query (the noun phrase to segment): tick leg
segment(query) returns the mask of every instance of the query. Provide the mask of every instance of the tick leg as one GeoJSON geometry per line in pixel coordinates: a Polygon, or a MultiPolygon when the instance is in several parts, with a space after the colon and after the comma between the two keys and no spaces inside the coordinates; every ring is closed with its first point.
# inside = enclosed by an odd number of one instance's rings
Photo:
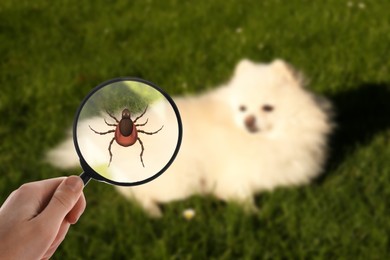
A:
{"type": "Polygon", "coordinates": [[[119,123],[119,120],[107,110],[106,109],[106,113],[118,123],[119,123]]]}
{"type": "Polygon", "coordinates": [[[106,119],[104,119],[105,123],[109,126],[112,126],[116,127],[118,125],[116,124],[111,124],[106,121],[106,119]]]}
{"type": "Polygon", "coordinates": [[[147,105],[143,113],[134,120],[133,123],[137,123],[135,122],[140,118],[146,113],[148,107],[147,105]]]}
{"type": "Polygon", "coordinates": [[[145,123],[141,124],[137,124],[135,125],[136,127],[141,126],[145,126],[147,124],[148,120],[148,118],[145,123]]]}
{"type": "Polygon", "coordinates": [[[112,156],[111,147],[113,143],[114,139],[115,141],[115,136],[110,142],[108,149],[110,156],[110,160],[109,161],[108,168],[110,165],[112,160],[112,156]]]}
{"type": "Polygon", "coordinates": [[[144,164],[143,159],[142,155],[143,157],[144,148],[143,143],[139,137],[137,139],[139,142],[141,146],[141,150],[142,148],[140,155],[140,159],[143,166],[144,167],[145,167],[144,164]]]}
{"type": "Polygon", "coordinates": [[[104,135],[106,134],[115,132],[115,130],[109,130],[106,132],[99,132],[90,127],[90,126],[89,124],[89,128],[94,132],[97,134],[104,135]]]}
{"type": "Polygon", "coordinates": [[[137,130],[138,133],[144,133],[142,134],[152,135],[158,133],[161,129],[162,131],[162,129],[164,125],[161,127],[161,128],[156,131],[152,132],[148,132],[141,130],[137,130]]]}

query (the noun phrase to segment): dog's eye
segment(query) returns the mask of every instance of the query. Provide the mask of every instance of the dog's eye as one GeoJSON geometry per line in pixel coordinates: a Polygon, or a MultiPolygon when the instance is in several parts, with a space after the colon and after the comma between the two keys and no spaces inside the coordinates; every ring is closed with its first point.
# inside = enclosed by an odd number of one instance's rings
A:
{"type": "Polygon", "coordinates": [[[245,112],[246,110],[246,106],[242,105],[239,107],[239,109],[241,112],[245,112]]]}
{"type": "Polygon", "coordinates": [[[270,112],[274,110],[274,107],[271,105],[270,105],[266,104],[268,105],[263,105],[262,108],[262,110],[266,112],[270,112]]]}

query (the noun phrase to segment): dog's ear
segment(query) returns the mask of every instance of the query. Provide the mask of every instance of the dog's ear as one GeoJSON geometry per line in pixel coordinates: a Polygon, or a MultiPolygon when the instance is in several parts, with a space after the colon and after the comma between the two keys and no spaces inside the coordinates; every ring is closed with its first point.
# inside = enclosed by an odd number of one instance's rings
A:
{"type": "Polygon", "coordinates": [[[298,71],[294,69],[291,65],[280,59],[275,59],[271,64],[272,68],[279,73],[279,74],[290,82],[296,84],[294,85],[302,86],[304,82],[303,77],[298,71]]]}
{"type": "Polygon", "coordinates": [[[240,60],[236,66],[234,74],[236,75],[240,74],[245,71],[249,68],[253,67],[253,62],[248,59],[243,59],[241,60],[240,60]]]}

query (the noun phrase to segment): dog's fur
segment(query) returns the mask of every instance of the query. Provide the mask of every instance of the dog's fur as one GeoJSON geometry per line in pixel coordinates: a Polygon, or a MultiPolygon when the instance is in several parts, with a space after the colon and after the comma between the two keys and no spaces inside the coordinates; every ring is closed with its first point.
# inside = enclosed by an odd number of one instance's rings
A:
{"type": "MultiPolygon", "coordinates": [[[[225,201],[236,201],[254,209],[253,194],[280,186],[291,186],[305,184],[321,173],[327,152],[327,138],[332,129],[330,114],[330,104],[326,99],[318,97],[304,88],[301,76],[282,60],[276,60],[269,64],[261,64],[242,59],[238,64],[231,80],[225,85],[198,96],[174,98],[182,117],[184,130],[182,146],[176,160],[166,172],[152,182],[136,187],[117,187],[118,191],[127,198],[135,200],[152,216],[158,216],[162,214],[158,204],[186,198],[195,194],[212,194],[225,201]]],[[[49,153],[49,158],[61,167],[69,167],[77,165],[78,161],[70,138],[49,153]]],[[[126,174],[126,166],[111,172],[117,179],[126,174]]],[[[121,149],[114,152],[114,159],[120,160],[126,156],[126,150],[121,149]]],[[[101,118],[88,120],[96,125],[102,122],[101,118]]],[[[145,163],[154,163],[152,161],[145,158],[145,163]]],[[[154,141],[152,137],[144,145],[154,141]]],[[[168,126],[170,118],[164,124],[168,126]]]]}

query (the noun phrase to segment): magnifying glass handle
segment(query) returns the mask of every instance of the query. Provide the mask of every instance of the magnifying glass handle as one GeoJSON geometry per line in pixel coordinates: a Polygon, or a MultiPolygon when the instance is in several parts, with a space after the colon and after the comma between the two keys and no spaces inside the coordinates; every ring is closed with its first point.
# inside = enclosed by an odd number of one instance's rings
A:
{"type": "Polygon", "coordinates": [[[82,172],[79,176],[83,181],[85,187],[87,185],[91,178],[89,175],[84,172],[82,172]]]}

